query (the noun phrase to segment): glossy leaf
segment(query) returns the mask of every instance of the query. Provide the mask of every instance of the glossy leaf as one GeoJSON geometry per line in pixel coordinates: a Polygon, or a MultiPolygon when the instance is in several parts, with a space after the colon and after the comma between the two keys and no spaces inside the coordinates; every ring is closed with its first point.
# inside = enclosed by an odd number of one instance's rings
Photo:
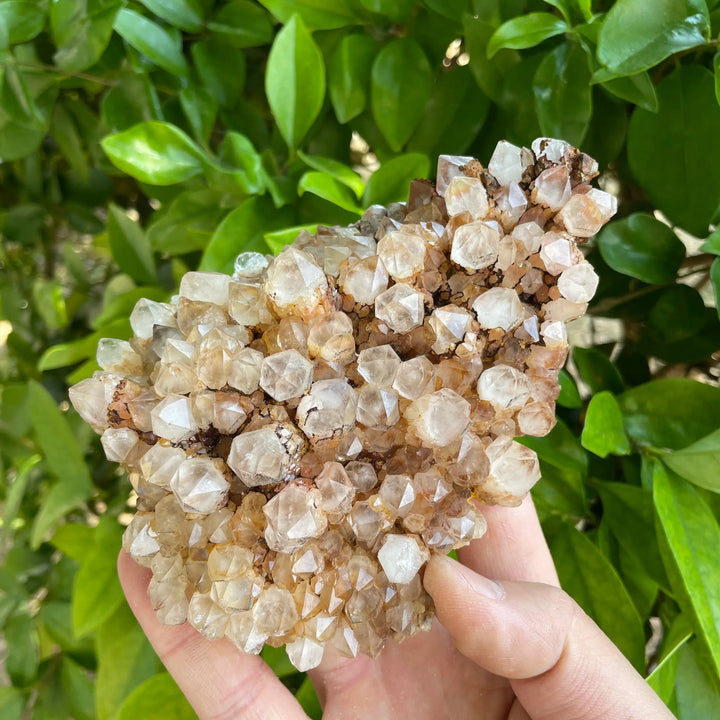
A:
{"type": "Polygon", "coordinates": [[[551,548],[562,586],[595,621],[640,672],[644,670],[644,635],[641,622],[633,603],[616,571],[603,554],[587,537],[567,524],[563,524],[551,541],[551,548]]]}
{"type": "Polygon", "coordinates": [[[592,113],[592,93],[590,85],[590,71],[589,58],[579,43],[562,43],[545,57],[539,66],[535,76],[533,87],[536,110],[543,134],[550,137],[561,137],[575,145],[580,145],[587,131],[592,113]]]}
{"type": "Polygon", "coordinates": [[[230,273],[233,271],[234,261],[238,254],[245,251],[268,252],[262,241],[263,233],[287,223],[287,212],[276,212],[271,201],[267,196],[249,198],[229,214],[218,227],[204,252],[199,269],[230,273]]]}
{"type": "Polygon", "coordinates": [[[124,210],[116,205],[110,203],[108,218],[108,232],[110,245],[114,258],[121,270],[129,275],[139,283],[153,284],[157,281],[154,260],[151,248],[139,223],[130,219],[124,210]]]}
{"type": "Polygon", "coordinates": [[[545,40],[568,31],[570,27],[564,20],[551,13],[537,12],[522,15],[507,21],[495,31],[489,41],[487,48],[487,56],[491,59],[500,49],[523,49],[532,47],[545,40]]]}
{"type": "Polygon", "coordinates": [[[169,185],[185,181],[201,173],[203,169],[204,156],[201,150],[183,131],[171,124],[162,122],[146,122],[137,125],[123,132],[105,137],[102,142],[103,149],[113,163],[121,170],[141,181],[156,185],[169,185]]]}
{"type": "Polygon", "coordinates": [[[686,447],[661,456],[662,462],[677,474],[696,485],[714,492],[720,492],[720,430],[717,430],[686,447]]]}
{"type": "Polygon", "coordinates": [[[7,0],[0,4],[0,25],[4,25],[7,30],[7,42],[12,45],[30,41],[40,33],[45,25],[46,13],[42,6],[28,0],[7,0]]]}
{"type": "Polygon", "coordinates": [[[262,9],[247,0],[234,0],[221,7],[212,21],[207,25],[211,30],[234,47],[251,47],[266,44],[272,40],[272,30],[269,17],[262,9]]]}
{"type": "Polygon", "coordinates": [[[609,392],[602,392],[592,397],[587,409],[581,440],[584,448],[603,458],[610,454],[617,455],[629,455],[631,451],[630,443],[624,429],[622,413],[615,397],[609,392]]]}
{"type": "Polygon", "coordinates": [[[400,38],[390,42],[379,52],[372,65],[371,84],[372,111],[376,124],[392,149],[397,152],[404,146],[421,120],[426,103],[430,96],[432,88],[432,74],[429,62],[422,48],[413,38],[400,38]]]}
{"type": "Polygon", "coordinates": [[[564,19],[568,22],[570,22],[571,10],[571,0],[542,0],[547,4],[559,9],[564,19]]]}
{"type": "Polygon", "coordinates": [[[704,640],[711,653],[716,671],[720,671],[720,573],[715,556],[715,549],[720,546],[720,528],[710,509],[696,490],[684,480],[666,472],[660,464],[656,464],[654,475],[654,501],[657,514],[682,582],[704,640]]]}
{"type": "Polygon", "coordinates": [[[7,645],[4,666],[14,686],[25,687],[32,683],[37,673],[39,661],[39,653],[37,633],[33,620],[28,613],[23,612],[14,616],[7,621],[3,630],[4,639],[7,645]]]}
{"type": "Polygon", "coordinates": [[[557,399],[557,404],[567,408],[576,409],[581,407],[582,403],[577,386],[574,379],[564,368],[559,374],[560,393],[557,399]]]}
{"type": "Polygon", "coordinates": [[[218,108],[218,101],[206,88],[186,87],[180,91],[179,98],[184,113],[191,127],[196,140],[203,145],[207,145],[217,118],[218,108]]]}
{"type": "Polygon", "coordinates": [[[720,426],[720,388],[685,378],[668,378],[653,381],[630,389],[618,398],[625,418],[625,426],[629,436],[640,445],[658,448],[681,449],[709,434],[720,426]]]}
{"type": "Polygon", "coordinates": [[[181,30],[188,32],[198,32],[202,30],[203,24],[203,9],[199,0],[139,0],[145,7],[160,18],[181,30]]]}
{"type": "Polygon", "coordinates": [[[675,646],[669,652],[664,655],[650,675],[646,679],[650,686],[666,704],[669,704],[674,693],[677,671],[680,655],[681,648],[689,641],[692,636],[691,632],[687,632],[675,646]]]}
{"type": "Polygon", "coordinates": [[[265,175],[260,156],[249,139],[245,135],[232,131],[227,133],[218,150],[218,160],[207,159],[205,173],[210,187],[218,191],[246,195],[258,194],[265,189],[265,175]]]}
{"type": "Polygon", "coordinates": [[[222,41],[216,36],[210,36],[212,38],[194,43],[191,48],[191,53],[196,70],[200,78],[203,90],[209,92],[221,106],[233,106],[240,98],[245,81],[246,71],[246,62],[243,50],[222,41]]]}
{"type": "Polygon", "coordinates": [[[720,255],[720,227],[718,227],[706,238],[700,247],[700,251],[716,255],[720,255]]]}
{"type": "Polygon", "coordinates": [[[654,510],[652,492],[643,488],[618,482],[597,482],[593,484],[602,501],[602,518],[622,547],[637,560],[645,571],[658,585],[669,590],[669,584],[658,545],[654,524],[654,510]]]}
{"type": "Polygon", "coordinates": [[[5,720],[21,720],[25,703],[25,698],[19,689],[11,686],[2,686],[0,689],[0,712],[5,720]]]}
{"type": "Polygon", "coordinates": [[[98,629],[96,642],[98,663],[96,685],[96,702],[97,720],[115,720],[119,708],[134,689],[156,673],[159,661],[132,613],[127,605],[123,603],[109,619],[98,629]]]}
{"type": "Polygon", "coordinates": [[[406,198],[410,183],[413,179],[427,177],[430,171],[430,165],[426,156],[418,153],[411,153],[398,156],[382,164],[371,176],[366,186],[362,204],[367,207],[373,204],[385,204],[406,198]]]}
{"type": "Polygon", "coordinates": [[[711,265],[710,276],[711,281],[714,291],[716,303],[716,307],[718,311],[718,315],[720,316],[720,258],[716,258],[711,265]]]}
{"type": "Polygon", "coordinates": [[[31,381],[29,385],[29,403],[30,413],[37,443],[42,452],[49,471],[59,479],[46,497],[40,511],[33,524],[32,545],[36,548],[44,538],[46,533],[56,520],[86,500],[92,492],[92,482],[81,452],[67,421],[48,392],[38,383],[31,381]]]}
{"type": "Polygon", "coordinates": [[[181,41],[179,35],[172,33],[156,23],[128,8],[122,8],[115,19],[114,28],[123,39],[157,65],[170,73],[183,76],[188,74],[188,65],[182,53],[181,41]]]}
{"type": "Polygon", "coordinates": [[[649,319],[660,335],[668,343],[674,343],[691,337],[700,331],[706,323],[706,313],[707,309],[699,292],[690,286],[682,284],[677,284],[669,287],[665,290],[650,310],[649,319]]]}
{"type": "Polygon", "coordinates": [[[121,706],[115,720],[135,720],[140,717],[154,718],[152,720],[195,720],[196,716],[188,702],[183,695],[172,678],[168,673],[161,673],[153,676],[134,689],[121,706]]]}
{"type": "Polygon", "coordinates": [[[285,246],[293,242],[303,230],[314,234],[318,228],[318,224],[309,224],[284,228],[280,230],[269,232],[264,234],[264,239],[273,254],[279,254],[285,246]]]}
{"type": "Polygon", "coordinates": [[[362,179],[353,169],[342,163],[334,159],[311,155],[298,151],[299,158],[308,166],[320,172],[326,173],[353,191],[357,197],[362,197],[365,185],[362,179]]]}
{"type": "Polygon", "coordinates": [[[704,44],[709,30],[707,7],[704,0],[656,0],[650,13],[645,0],[617,0],[608,13],[603,23],[600,33],[597,53],[599,61],[611,70],[629,75],[648,69],[675,53],[704,44]]]}
{"type": "Polygon", "coordinates": [[[370,71],[378,46],[375,40],[364,34],[352,34],[344,37],[338,45],[329,67],[329,94],[338,122],[347,123],[361,113],[366,107],[370,90],[370,71]]]}
{"type": "Polygon", "coordinates": [[[595,348],[588,348],[576,347],[573,351],[573,359],[582,379],[589,387],[594,394],[603,391],[609,391],[616,394],[623,392],[625,388],[622,378],[617,368],[606,354],[595,348]]]}
{"type": "Polygon", "coordinates": [[[295,14],[299,15],[305,25],[314,30],[326,30],[344,27],[354,23],[356,19],[348,0],[260,0],[261,4],[283,23],[287,24],[295,14]]]}
{"type": "Polygon", "coordinates": [[[655,87],[649,75],[646,71],[627,76],[618,76],[603,69],[601,69],[593,74],[593,80],[602,84],[604,88],[614,95],[653,113],[658,111],[659,105],[657,94],[655,87]]]}
{"type": "Polygon", "coordinates": [[[360,0],[361,5],[370,12],[384,16],[397,23],[407,23],[416,4],[416,0],[360,0]]]}
{"type": "Polygon", "coordinates": [[[306,677],[296,694],[296,698],[300,704],[303,710],[311,720],[321,720],[322,716],[322,708],[313,685],[309,677],[306,677]]]}
{"type": "Polygon", "coordinates": [[[357,203],[356,199],[350,190],[331,175],[323,172],[310,171],[305,173],[298,182],[298,193],[301,197],[305,192],[310,192],[346,210],[360,214],[362,210],[357,203]]]}
{"type": "Polygon", "coordinates": [[[114,518],[104,517],[93,533],[93,542],[82,562],[74,581],[72,607],[74,632],[77,637],[81,637],[94,630],[107,620],[123,602],[124,596],[117,577],[117,556],[121,546],[122,529],[114,518]]]}
{"type": "Polygon", "coordinates": [[[50,3],[50,22],[53,40],[57,49],[53,58],[56,65],[65,70],[74,72],[83,71],[96,63],[104,52],[111,38],[116,17],[123,4],[122,0],[65,0],[61,2],[50,3]]]}
{"type": "Polygon", "coordinates": [[[320,50],[299,16],[294,16],[277,35],[273,43],[268,60],[265,79],[266,94],[280,131],[287,144],[292,148],[297,147],[307,133],[320,112],[325,94],[325,65],[320,50]]]}
{"type": "Polygon", "coordinates": [[[685,257],[685,246],[670,228],[649,214],[635,213],[627,218],[611,223],[602,230],[598,239],[598,245],[603,258],[614,270],[651,284],[665,284],[673,281],[679,267],[685,257]]]}
{"type": "Polygon", "coordinates": [[[720,123],[720,107],[715,96],[713,75],[707,70],[698,66],[680,66],[657,86],[659,109],[656,114],[637,108],[631,120],[628,137],[628,158],[632,172],[655,206],[666,214],[670,220],[699,237],[707,235],[708,227],[718,208],[720,195],[720,175],[706,172],[708,167],[720,164],[720,135],[716,132],[720,123]],[[692,123],[687,123],[687,118],[694,118],[692,123]]]}
{"type": "Polygon", "coordinates": [[[715,84],[715,92],[717,101],[720,105],[720,51],[714,56],[713,63],[714,74],[715,84]]]}
{"type": "Polygon", "coordinates": [[[717,720],[720,715],[720,711],[718,707],[718,698],[720,694],[720,685],[712,668],[707,667],[707,663],[696,641],[688,644],[680,649],[678,667],[676,675],[676,683],[677,715],[680,720],[694,720],[698,718],[717,720]]]}

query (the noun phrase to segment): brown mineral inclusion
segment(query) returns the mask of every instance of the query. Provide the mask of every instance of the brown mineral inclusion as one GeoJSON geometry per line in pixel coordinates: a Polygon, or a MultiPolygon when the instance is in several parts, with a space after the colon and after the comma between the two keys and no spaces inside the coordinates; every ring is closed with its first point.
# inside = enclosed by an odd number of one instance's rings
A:
{"type": "Polygon", "coordinates": [[[234,276],[190,271],[171,304],[140,300],[130,318],[134,336],[130,341],[106,339],[97,348],[101,371],[69,390],[75,410],[99,433],[108,459],[124,465],[137,495],[137,512],[124,535],[124,549],[154,574],[148,591],[161,623],[190,623],[208,638],[227,637],[245,652],[258,653],[265,643],[285,648],[299,671],[319,665],[327,642],[344,655],[377,654],[389,637],[401,640],[430,625],[434,607],[421,582],[428,555],[464,546],[486,532],[481,503],[517,505],[541,475],[535,453],[513,439],[521,435],[543,436],[553,428],[559,371],[567,355],[565,323],[584,314],[599,279],[576,245],[598,232],[616,211],[616,198],[590,186],[598,164],[563,141],[540,138],[528,149],[500,141],[487,168],[471,157],[440,156],[436,184],[415,180],[407,203],[370,207],[355,225],[303,232],[275,258],[251,252],[239,255],[234,276]]]}

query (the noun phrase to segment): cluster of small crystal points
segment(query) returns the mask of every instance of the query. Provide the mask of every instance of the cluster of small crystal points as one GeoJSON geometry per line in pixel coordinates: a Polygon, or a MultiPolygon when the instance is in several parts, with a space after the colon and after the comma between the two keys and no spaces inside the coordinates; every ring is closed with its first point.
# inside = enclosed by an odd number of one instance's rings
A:
{"type": "Polygon", "coordinates": [[[471,157],[440,156],[436,185],[415,180],[407,203],[370,207],[355,225],[304,232],[275,259],[251,252],[238,256],[235,275],[190,271],[182,280],[179,294],[170,305],[141,299],[131,314],[132,341],[101,340],[97,359],[103,370],[69,390],[76,411],[99,433],[108,459],[124,464],[137,495],[137,512],[124,534],[124,548],[153,574],[148,592],[161,623],[190,623],[208,638],[227,637],[245,652],[258,653],[265,643],[286,646],[291,662],[302,671],[318,665],[328,642],[344,655],[377,654],[388,637],[402,639],[429,626],[434,608],[422,585],[423,566],[432,552],[445,553],[480,537],[486,528],[478,503],[517,505],[540,476],[536,454],[512,438],[523,435],[544,436],[553,426],[558,373],[567,355],[565,322],[583,315],[599,280],[575,244],[593,236],[617,209],[614,197],[590,186],[598,164],[561,140],[537,139],[530,149],[499,142],[487,169],[471,157]]]}

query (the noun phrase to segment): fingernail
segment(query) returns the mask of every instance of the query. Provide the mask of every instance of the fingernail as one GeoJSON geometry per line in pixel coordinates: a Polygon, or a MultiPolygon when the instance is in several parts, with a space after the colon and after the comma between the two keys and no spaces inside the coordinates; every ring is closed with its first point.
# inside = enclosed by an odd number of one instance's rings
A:
{"type": "Polygon", "coordinates": [[[462,578],[469,590],[491,600],[498,600],[505,597],[505,588],[498,582],[485,577],[471,570],[460,563],[447,556],[435,556],[434,561],[441,561],[442,565],[449,571],[453,573],[458,579],[462,578]]]}

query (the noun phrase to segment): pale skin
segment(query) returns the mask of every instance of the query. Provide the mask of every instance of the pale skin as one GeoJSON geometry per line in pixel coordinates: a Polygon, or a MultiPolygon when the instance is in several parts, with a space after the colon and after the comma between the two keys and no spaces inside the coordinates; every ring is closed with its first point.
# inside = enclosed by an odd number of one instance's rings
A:
{"type": "MultiPolygon", "coordinates": [[[[420,633],[402,643],[389,642],[378,658],[342,658],[328,649],[321,665],[309,673],[324,709],[325,720],[672,720],[673,716],[614,645],[559,586],[557,574],[530,498],[518,508],[487,507],[488,533],[459,552],[460,563],[438,556],[430,559],[423,582],[436,603],[437,619],[429,633],[420,633]]],[[[228,640],[207,641],[189,625],[169,627],[158,624],[146,593],[150,573],[136,565],[128,555],[120,554],[118,571],[129,603],[154,648],[202,720],[300,720],[308,718],[292,696],[260,657],[242,654],[228,640]]]]}

